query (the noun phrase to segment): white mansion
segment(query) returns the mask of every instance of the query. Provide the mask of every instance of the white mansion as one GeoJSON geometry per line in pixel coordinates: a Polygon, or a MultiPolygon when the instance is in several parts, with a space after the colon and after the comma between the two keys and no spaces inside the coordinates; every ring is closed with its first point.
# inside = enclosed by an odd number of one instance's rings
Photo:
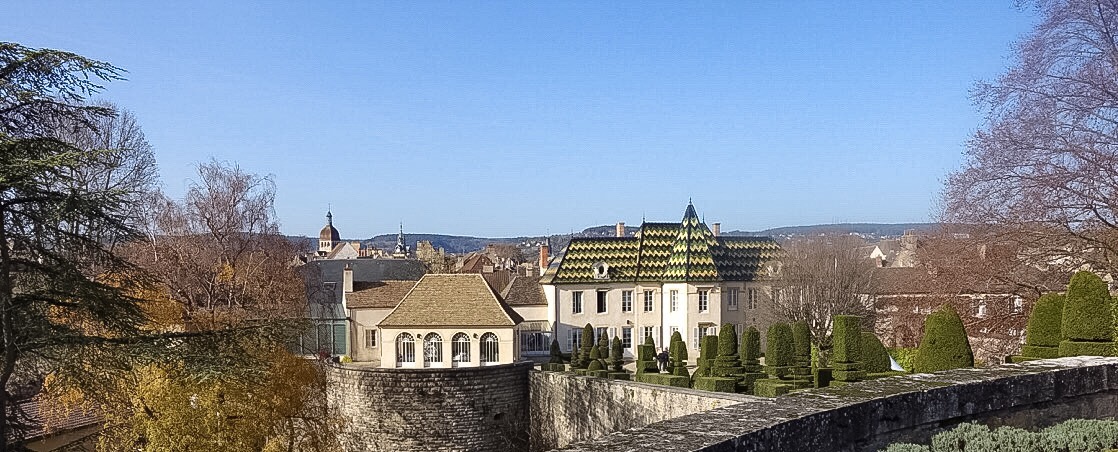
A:
{"type": "Polygon", "coordinates": [[[772,270],[768,262],[777,256],[781,248],[769,237],[719,236],[719,224],[715,223],[713,232],[701,220],[690,203],[679,223],[644,222],[634,235],[626,236],[623,222],[619,223],[616,237],[573,238],[563,254],[551,260],[540,280],[549,308],[548,318],[563,350],[569,351],[579,346],[582,328],[588,323],[596,327],[596,336],[621,337],[626,355],[631,355],[646,336],[652,336],[658,348],[666,347],[672,333],[678,330],[691,348],[698,348],[701,336],[717,334],[720,324],[733,324],[740,334],[742,327],[755,326],[763,332],[774,320],[766,278],[772,270]]]}

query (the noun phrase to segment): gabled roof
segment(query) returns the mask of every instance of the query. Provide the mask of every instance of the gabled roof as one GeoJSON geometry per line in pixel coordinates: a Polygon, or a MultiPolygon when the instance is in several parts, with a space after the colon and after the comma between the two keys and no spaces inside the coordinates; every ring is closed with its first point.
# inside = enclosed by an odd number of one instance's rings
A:
{"type": "Polygon", "coordinates": [[[546,306],[548,303],[542,287],[539,285],[540,277],[515,276],[504,290],[501,295],[507,304],[511,306],[526,306],[541,305],[546,306]]]}
{"type": "Polygon", "coordinates": [[[680,223],[659,223],[645,222],[634,236],[613,238],[573,238],[553,271],[550,267],[541,280],[541,284],[587,282],[594,282],[594,266],[600,262],[608,265],[608,281],[691,281],[752,280],[760,276],[764,262],[778,256],[781,248],[770,237],[716,237],[700,219],[693,206],[689,204],[680,223]]]}
{"type": "Polygon", "coordinates": [[[427,274],[404,296],[397,307],[387,315],[377,326],[384,327],[437,327],[448,326],[477,327],[512,327],[524,320],[496,295],[480,274],[427,274]]]}
{"type": "Polygon", "coordinates": [[[347,308],[395,308],[417,281],[412,280],[389,280],[376,282],[354,282],[354,291],[345,295],[347,308]]]}

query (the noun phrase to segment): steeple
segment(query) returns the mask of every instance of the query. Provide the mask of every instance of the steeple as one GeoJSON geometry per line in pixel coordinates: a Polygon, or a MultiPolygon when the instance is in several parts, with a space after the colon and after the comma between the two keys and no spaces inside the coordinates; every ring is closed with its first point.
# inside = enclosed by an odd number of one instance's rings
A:
{"type": "Polygon", "coordinates": [[[329,209],[326,215],[327,223],[320,232],[319,239],[319,246],[318,250],[320,255],[325,255],[331,252],[335,246],[341,242],[339,231],[332,226],[332,214],[329,209]]]}
{"type": "Polygon", "coordinates": [[[402,258],[407,257],[409,251],[407,247],[403,230],[403,225],[401,221],[399,232],[397,238],[397,242],[393,252],[393,257],[402,258]]]}
{"type": "Polygon", "coordinates": [[[332,226],[332,214],[330,210],[329,209],[326,215],[327,220],[327,224],[328,226],[332,226]]]}

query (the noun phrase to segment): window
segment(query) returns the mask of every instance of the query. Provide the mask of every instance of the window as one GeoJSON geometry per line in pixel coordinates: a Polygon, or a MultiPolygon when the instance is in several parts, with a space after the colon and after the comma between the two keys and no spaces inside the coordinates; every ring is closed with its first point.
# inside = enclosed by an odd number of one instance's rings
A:
{"type": "Polygon", "coordinates": [[[670,329],[669,342],[671,338],[671,337],[675,335],[679,330],[679,328],[677,327],[671,327],[670,329]]]}
{"type": "Polygon", "coordinates": [[[573,328],[568,331],[568,341],[569,350],[574,351],[579,349],[581,345],[581,336],[582,330],[577,328],[573,328]]]}
{"type": "Polygon", "coordinates": [[[424,339],[424,367],[438,367],[443,362],[442,351],[442,341],[441,336],[437,333],[428,333],[424,339]]]}
{"type": "Polygon", "coordinates": [[[372,348],[376,347],[376,330],[372,329],[365,329],[365,348],[372,348]]]}
{"type": "Polygon", "coordinates": [[[596,292],[597,309],[597,313],[605,313],[607,310],[607,291],[601,290],[596,292]]]}
{"type": "Polygon", "coordinates": [[[698,308],[699,312],[709,312],[709,290],[698,290],[698,308]]]}
{"type": "Polygon", "coordinates": [[[669,295],[670,305],[670,312],[674,312],[678,310],[678,290],[671,290],[669,295]]]}
{"type": "Polygon", "coordinates": [[[978,299],[974,304],[974,317],[986,317],[986,303],[984,299],[978,299]]]}
{"type": "MultiPolygon", "coordinates": [[[[653,336],[653,327],[649,326],[644,326],[646,327],[642,327],[640,340],[644,342],[645,338],[653,336]]],[[[655,343],[655,339],[654,337],[654,341],[655,343]]]]}
{"type": "Polygon", "coordinates": [[[485,333],[480,340],[480,361],[482,365],[491,364],[496,364],[499,360],[499,341],[496,335],[492,333],[485,333]]]}
{"type": "Polygon", "coordinates": [[[1023,312],[1023,298],[1019,296],[1015,296],[1012,302],[1012,306],[1011,306],[1013,314],[1019,314],[1023,312]]]}
{"type": "Polygon", "coordinates": [[[739,289],[735,288],[729,288],[727,295],[727,309],[731,311],[737,311],[738,307],[739,289]]]}
{"type": "Polygon", "coordinates": [[[396,356],[397,366],[415,363],[415,342],[413,336],[408,333],[400,333],[396,339],[396,356]]]}
{"type": "Polygon", "coordinates": [[[572,292],[572,313],[579,314],[583,312],[582,303],[582,291],[572,292]]]}
{"type": "Polygon", "coordinates": [[[465,333],[458,333],[453,337],[452,348],[452,365],[456,367],[460,365],[459,363],[470,363],[470,337],[465,333]]]}
{"type": "Polygon", "coordinates": [[[604,336],[608,340],[609,336],[608,335],[608,331],[606,327],[599,327],[595,329],[595,344],[596,344],[601,341],[604,336]]]}
{"type": "Polygon", "coordinates": [[[622,306],[622,312],[632,312],[633,296],[633,290],[623,290],[621,294],[622,306]]]}
{"type": "Polygon", "coordinates": [[[643,292],[644,296],[644,312],[652,312],[654,304],[654,292],[651,290],[646,290],[643,292]]]}
{"type": "Polygon", "coordinates": [[[630,349],[633,347],[632,340],[632,327],[622,327],[622,335],[621,339],[622,343],[622,347],[626,349],[630,349]]]}
{"type": "Polygon", "coordinates": [[[757,298],[758,294],[756,288],[749,288],[747,291],[747,309],[756,309],[757,305],[757,298]]]}

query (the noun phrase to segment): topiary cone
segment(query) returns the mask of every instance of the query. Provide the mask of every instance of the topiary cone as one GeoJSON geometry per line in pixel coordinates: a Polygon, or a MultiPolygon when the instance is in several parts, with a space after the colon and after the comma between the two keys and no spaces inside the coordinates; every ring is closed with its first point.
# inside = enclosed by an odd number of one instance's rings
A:
{"type": "Polygon", "coordinates": [[[1079,271],[1071,278],[1063,306],[1061,322],[1062,338],[1066,340],[1089,342],[1109,342],[1113,340],[1114,330],[1111,308],[1112,300],[1105,282],[1099,277],[1093,273],[1085,271],[1079,271]]]}
{"type": "Polygon", "coordinates": [[[974,367],[974,356],[961,319],[958,314],[952,307],[946,305],[931,314],[926,318],[923,338],[917,351],[913,366],[915,372],[922,373],[933,372],[957,368],[974,367]]]}

